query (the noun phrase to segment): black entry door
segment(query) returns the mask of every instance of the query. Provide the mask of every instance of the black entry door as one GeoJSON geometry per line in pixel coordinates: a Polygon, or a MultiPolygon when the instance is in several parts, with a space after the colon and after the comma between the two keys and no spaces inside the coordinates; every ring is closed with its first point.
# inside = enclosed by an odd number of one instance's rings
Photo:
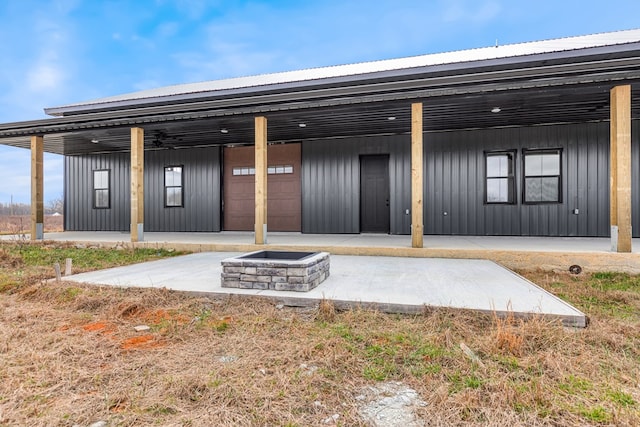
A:
{"type": "Polygon", "coordinates": [[[361,232],[385,233],[389,233],[390,229],[389,198],[389,155],[368,155],[360,157],[360,219],[361,232]]]}

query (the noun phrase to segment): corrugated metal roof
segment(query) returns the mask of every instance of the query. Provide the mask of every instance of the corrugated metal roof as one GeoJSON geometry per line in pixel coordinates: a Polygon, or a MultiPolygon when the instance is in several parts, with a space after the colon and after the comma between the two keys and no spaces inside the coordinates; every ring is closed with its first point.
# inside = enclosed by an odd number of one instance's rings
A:
{"type": "Polygon", "coordinates": [[[188,94],[207,96],[214,96],[221,92],[261,87],[269,88],[284,84],[307,82],[312,83],[334,78],[362,76],[371,74],[460,63],[474,63],[480,61],[562,52],[640,42],[640,29],[622,31],[515,44],[425,55],[403,58],[316,68],[244,77],[168,86],[45,109],[46,113],[53,115],[78,112],[101,107],[108,108],[109,104],[124,106],[147,100],[151,102],[188,94]]]}

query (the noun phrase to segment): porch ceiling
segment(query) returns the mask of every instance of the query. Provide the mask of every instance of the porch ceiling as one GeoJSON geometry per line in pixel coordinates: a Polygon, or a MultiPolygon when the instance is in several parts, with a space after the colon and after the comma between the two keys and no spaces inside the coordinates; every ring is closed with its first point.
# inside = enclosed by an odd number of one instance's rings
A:
{"type": "MultiPolygon", "coordinates": [[[[615,83],[592,83],[511,89],[504,85],[496,88],[479,88],[471,85],[465,91],[458,88],[450,95],[444,87],[438,92],[413,91],[356,98],[325,99],[303,103],[297,102],[274,105],[257,105],[251,108],[215,109],[160,115],[104,120],[94,128],[82,129],[81,123],[76,130],[64,125],[59,133],[49,131],[45,136],[45,151],[69,155],[122,151],[128,151],[130,146],[130,127],[139,126],[145,128],[145,145],[147,149],[176,149],[200,146],[253,144],[254,136],[253,117],[264,114],[268,119],[268,141],[281,142],[387,134],[410,134],[410,102],[424,102],[424,131],[437,131],[593,121],[607,121],[609,117],[609,90],[615,83]],[[499,113],[490,112],[495,107],[501,108],[499,113]]],[[[632,85],[632,119],[640,119],[640,78],[621,82],[632,85]]],[[[2,139],[1,143],[28,148],[30,143],[27,135],[2,139]]]]}

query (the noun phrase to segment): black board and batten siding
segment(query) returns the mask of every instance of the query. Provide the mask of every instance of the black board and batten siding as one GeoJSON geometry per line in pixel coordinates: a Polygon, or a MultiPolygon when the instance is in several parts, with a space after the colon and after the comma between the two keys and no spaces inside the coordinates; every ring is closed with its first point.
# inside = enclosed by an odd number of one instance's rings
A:
{"type": "MultiPolygon", "coordinates": [[[[424,137],[424,234],[459,235],[584,236],[605,237],[609,235],[609,123],[587,123],[583,124],[557,125],[426,133],[424,137]],[[562,203],[522,204],[522,167],[523,149],[542,149],[559,147],[562,151],[562,203]],[[484,204],[484,152],[492,150],[516,150],[516,203],[511,205],[484,204]]],[[[389,154],[391,234],[410,234],[410,217],[406,211],[411,208],[410,188],[410,136],[402,135],[303,142],[303,178],[302,185],[303,233],[359,233],[359,156],[370,154],[389,154]]],[[[634,236],[640,235],[640,192],[636,184],[639,179],[638,123],[634,121],[632,151],[632,195],[634,236]]]]}
{"type": "Polygon", "coordinates": [[[360,156],[384,154],[389,156],[390,220],[390,234],[410,234],[410,216],[404,213],[411,207],[410,156],[410,139],[406,136],[373,137],[351,138],[303,142],[302,149],[302,233],[360,233],[360,156]]]}
{"type": "Polygon", "coordinates": [[[107,155],[65,156],[64,161],[65,172],[64,177],[64,228],[68,231],[128,231],[130,227],[130,157],[128,153],[115,153],[107,155]],[[93,174],[94,170],[109,170],[110,198],[110,209],[93,209],[93,174]]]}
{"type": "MultiPolygon", "coordinates": [[[[211,232],[220,231],[221,192],[220,167],[220,151],[218,147],[183,150],[162,150],[145,152],[145,203],[145,213],[144,226],[146,232],[189,232],[211,232]],[[183,166],[183,207],[165,207],[164,194],[164,170],[165,166],[183,166]]],[[[65,229],[71,231],[130,231],[130,157],[128,153],[83,156],[65,156],[65,229]],[[94,209],[92,198],[92,182],[93,170],[108,168],[111,172],[111,201],[109,209],[94,209]]]]}
{"type": "Polygon", "coordinates": [[[609,123],[592,123],[586,124],[543,126],[478,130],[425,134],[425,234],[553,236],[608,236],[610,231],[609,220],[609,123]],[[523,176],[523,149],[562,149],[562,203],[526,204],[522,202],[523,176]],[[515,175],[517,204],[484,204],[484,152],[493,150],[516,150],[515,175]],[[578,215],[572,212],[578,208],[578,215]]]}
{"type": "MultiPolygon", "coordinates": [[[[610,232],[609,217],[609,123],[604,123],[576,124],[426,133],[424,139],[424,218],[425,234],[543,236],[608,236],[610,232]],[[562,148],[562,203],[532,205],[522,204],[522,149],[562,148]],[[516,150],[516,203],[512,205],[484,204],[484,152],[490,150],[516,150]]],[[[302,232],[307,233],[360,233],[360,156],[381,154],[389,156],[390,234],[410,234],[411,182],[410,135],[398,135],[309,141],[302,144],[302,232]]],[[[220,150],[216,148],[145,152],[145,231],[220,231],[220,175],[220,150]],[[163,167],[184,165],[184,184],[185,204],[183,208],[165,208],[163,194],[163,167]]],[[[65,157],[65,230],[84,230],[129,231],[129,154],[65,157]],[[93,209],[92,192],[92,171],[107,168],[111,171],[111,209],[93,209]]],[[[632,134],[632,204],[634,237],[640,236],[640,159],[638,122],[634,120],[632,134]]]]}

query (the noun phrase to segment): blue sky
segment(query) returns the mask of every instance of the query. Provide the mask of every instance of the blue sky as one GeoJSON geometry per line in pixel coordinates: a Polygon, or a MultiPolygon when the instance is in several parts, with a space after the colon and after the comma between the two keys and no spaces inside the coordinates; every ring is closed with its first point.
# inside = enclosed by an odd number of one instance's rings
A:
{"type": "MultiPolygon", "coordinates": [[[[297,1],[135,0],[1,0],[0,8],[0,123],[44,118],[43,108],[166,85],[449,51],[504,44],[635,28],[640,27],[640,0],[610,0],[605,2],[590,0],[354,0],[297,1]]],[[[30,163],[28,150],[0,146],[0,203],[29,202],[30,163]]],[[[62,197],[62,157],[45,154],[45,202],[62,197]]]]}

